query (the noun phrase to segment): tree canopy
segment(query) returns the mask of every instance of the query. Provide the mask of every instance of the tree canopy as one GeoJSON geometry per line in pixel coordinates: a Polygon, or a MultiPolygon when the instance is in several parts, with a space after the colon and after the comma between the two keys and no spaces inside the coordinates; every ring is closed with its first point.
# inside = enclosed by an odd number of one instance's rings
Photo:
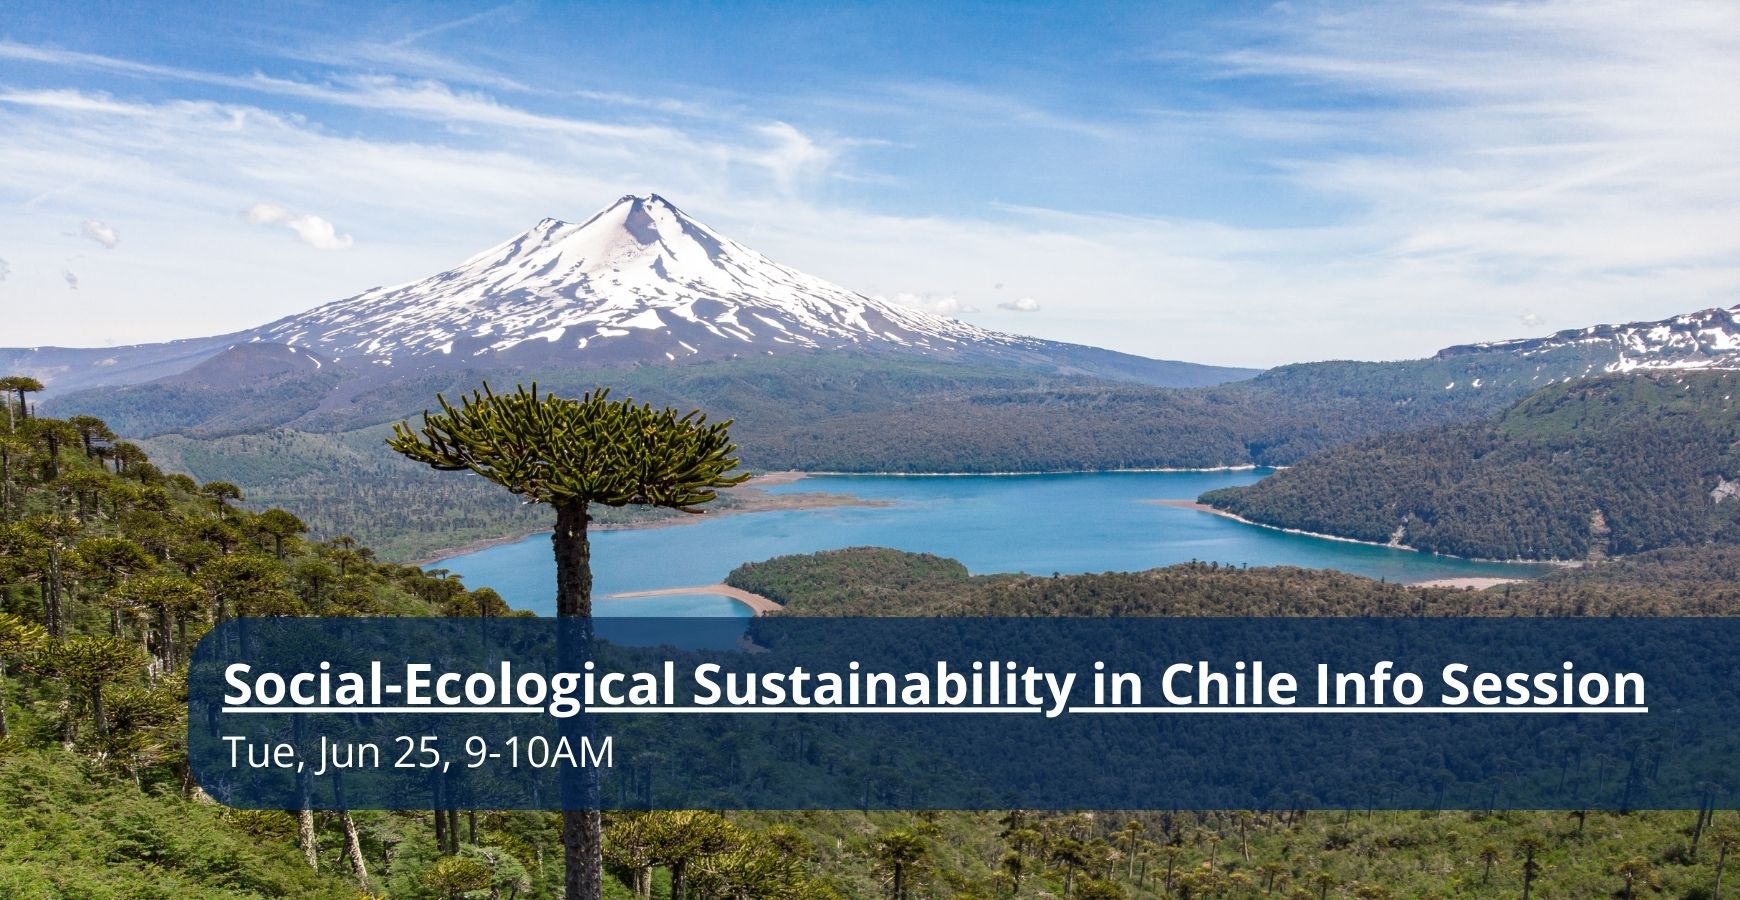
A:
{"type": "Polygon", "coordinates": [[[693,512],[717,497],[716,489],[742,483],[748,474],[729,475],[738,464],[728,433],[730,421],[708,424],[706,414],[609,400],[608,389],[597,389],[575,399],[539,393],[536,384],[499,396],[486,385],[454,406],[438,394],[442,413],[424,413],[422,427],[414,431],[407,421],[396,425],[389,445],[399,453],[439,470],[469,470],[531,501],[557,506],[596,503],[610,506],[653,505],[693,512]]]}

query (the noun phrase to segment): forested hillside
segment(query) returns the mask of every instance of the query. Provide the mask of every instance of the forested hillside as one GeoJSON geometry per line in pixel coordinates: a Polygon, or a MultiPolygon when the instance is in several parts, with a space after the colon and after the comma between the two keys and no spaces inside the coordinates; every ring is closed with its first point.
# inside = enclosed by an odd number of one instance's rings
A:
{"type": "Polygon", "coordinates": [[[1255,522],[1469,557],[1511,559],[1578,559],[1635,553],[1656,548],[1740,540],[1740,372],[1714,371],[1613,376],[1558,384],[1536,392],[1497,416],[1478,422],[1369,438],[1310,458],[1253,486],[1209,492],[1201,501],[1255,522]]]}
{"type": "MultiPolygon", "coordinates": [[[[309,540],[299,520],[279,510],[244,510],[234,485],[163,474],[137,447],[111,439],[101,420],[19,419],[0,435],[0,880],[0,895],[26,897],[349,897],[468,898],[556,896],[561,880],[558,817],[545,813],[372,811],[308,814],[230,811],[204,800],[185,775],[182,670],[188,647],[215,621],[234,615],[511,614],[490,591],[379,560],[352,539],[309,540]]],[[[1739,841],[1731,812],[1612,814],[1246,811],[1242,812],[612,814],[607,820],[607,897],[671,898],[673,871],[683,871],[687,898],[994,898],[1413,897],[1600,896],[1633,885],[1694,897],[1711,889],[1739,841]]],[[[731,581],[784,600],[793,613],[1337,614],[1722,612],[1734,605],[1736,559],[1706,550],[1644,557],[1485,593],[1411,589],[1330,572],[1195,565],[1125,575],[972,577],[956,562],[877,549],[788,558],[738,569],[731,581]]]]}
{"type": "Polygon", "coordinates": [[[1142,572],[1042,576],[1001,574],[973,576],[955,560],[882,548],[856,548],[782,557],[737,567],[726,583],[782,603],[785,615],[1017,616],[1675,616],[1740,614],[1740,547],[1707,547],[1661,551],[1595,566],[1563,570],[1534,581],[1507,584],[1484,591],[1394,584],[1331,570],[1290,567],[1241,567],[1196,561],[1142,572]]]}
{"type": "MultiPolygon", "coordinates": [[[[186,759],[186,663],[192,647],[213,624],[236,616],[515,615],[489,588],[470,590],[455,578],[382,561],[350,536],[310,541],[305,523],[281,509],[248,510],[236,485],[165,473],[135,444],[117,441],[101,419],[26,417],[9,389],[0,426],[0,896],[11,898],[328,898],[378,896],[413,898],[558,897],[562,883],[559,815],[542,813],[296,812],[228,810],[209,801],[190,779],[186,759]]],[[[704,813],[658,813],[612,821],[615,873],[606,896],[628,898],[637,871],[650,876],[649,864],[697,860],[690,878],[698,896],[836,897],[840,894],[813,876],[804,836],[704,813]]],[[[860,840],[853,865],[870,869],[870,843],[860,840]]]]}
{"type": "Polygon", "coordinates": [[[415,559],[439,549],[529,529],[526,510],[482,484],[440,477],[399,461],[383,447],[386,423],[420,412],[437,391],[456,396],[489,380],[499,385],[535,378],[548,389],[577,395],[602,382],[643,402],[704,410],[731,419],[747,465],[762,470],[853,471],[1046,471],[1290,464],[1316,451],[1378,432],[1465,420],[1496,410],[1551,375],[1502,354],[1394,363],[1327,363],[1283,367],[1248,381],[1207,389],[1171,390],[1015,369],[829,353],[684,365],[534,372],[456,371],[331,384],[332,365],[257,386],[182,380],[56,398],[44,404],[51,412],[95,414],[146,448],[167,467],[206,479],[232,480],[258,501],[286,507],[307,520],[317,535],[355,534],[395,560],[415,559]],[[459,518],[424,514],[464,509],[459,518]]]}

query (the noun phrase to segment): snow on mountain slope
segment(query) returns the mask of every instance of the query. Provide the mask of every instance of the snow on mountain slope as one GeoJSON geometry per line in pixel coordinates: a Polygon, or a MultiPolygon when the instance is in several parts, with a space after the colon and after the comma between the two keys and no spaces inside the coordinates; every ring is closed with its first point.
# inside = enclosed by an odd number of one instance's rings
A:
{"type": "Polygon", "coordinates": [[[1588,358],[1590,373],[1608,373],[1647,369],[1685,369],[1740,368],[1740,306],[1729,308],[1713,308],[1658,321],[1596,326],[1563,331],[1546,337],[1454,346],[1439,352],[1440,358],[1480,353],[1516,353],[1530,358],[1546,354],[1575,353],[1588,358]]]}
{"type": "Polygon", "coordinates": [[[278,321],[251,333],[252,339],[308,347],[332,356],[389,365],[438,356],[482,362],[495,355],[519,362],[557,355],[571,362],[661,361],[690,357],[723,357],[797,349],[859,347],[966,356],[1040,350],[1047,342],[1001,334],[951,319],[873,299],[781,265],[699,223],[657,195],[626,196],[580,225],[546,218],[529,231],[474,257],[455,269],[409,284],[373,290],[278,321]]]}

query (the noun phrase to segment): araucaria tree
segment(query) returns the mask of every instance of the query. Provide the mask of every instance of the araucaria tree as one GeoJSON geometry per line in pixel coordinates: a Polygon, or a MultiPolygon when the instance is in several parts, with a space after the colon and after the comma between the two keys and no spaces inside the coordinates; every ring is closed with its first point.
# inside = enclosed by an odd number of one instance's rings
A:
{"type": "MultiPolygon", "coordinates": [[[[728,435],[729,422],[708,423],[704,414],[611,400],[602,388],[575,399],[539,393],[535,384],[506,395],[495,395],[486,384],[455,407],[439,395],[440,413],[424,412],[421,429],[399,422],[389,443],[396,452],[441,471],[471,471],[513,493],[554,508],[556,521],[552,539],[557,572],[556,601],[558,616],[590,619],[592,579],[588,535],[591,506],[647,505],[695,513],[717,496],[717,489],[741,483],[748,474],[731,474],[739,464],[728,435]]],[[[569,809],[562,814],[567,897],[571,900],[598,900],[602,889],[602,823],[597,809],[569,809]]]]}

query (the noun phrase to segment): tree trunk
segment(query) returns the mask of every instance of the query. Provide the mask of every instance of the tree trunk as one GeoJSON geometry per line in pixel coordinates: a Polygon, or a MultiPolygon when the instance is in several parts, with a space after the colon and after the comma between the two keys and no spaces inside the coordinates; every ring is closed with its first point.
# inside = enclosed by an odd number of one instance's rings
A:
{"type": "Polygon", "coordinates": [[[557,524],[552,536],[557,572],[557,616],[590,618],[592,614],[591,592],[592,580],[588,532],[589,516],[584,505],[557,506],[557,524]]]}
{"type": "Polygon", "coordinates": [[[4,661],[0,659],[0,739],[6,738],[9,734],[6,715],[5,681],[6,674],[4,661]]]}
{"type": "Polygon", "coordinates": [[[345,843],[345,854],[359,885],[366,891],[368,884],[366,860],[360,842],[360,835],[354,820],[344,800],[342,774],[335,773],[334,786],[345,843]]]}
{"type": "Polygon", "coordinates": [[[166,674],[174,669],[173,631],[171,626],[170,615],[167,604],[156,608],[156,641],[155,654],[157,658],[160,673],[166,674]]]}
{"type": "Polygon", "coordinates": [[[679,860],[670,864],[670,900],[682,900],[682,891],[684,891],[684,876],[688,875],[689,864],[683,860],[679,860]]]}
{"type": "Polygon", "coordinates": [[[58,566],[58,555],[51,549],[49,553],[49,566],[39,574],[39,592],[42,603],[44,623],[49,636],[57,639],[62,636],[60,613],[60,600],[58,566]]]}
{"type": "MultiPolygon", "coordinates": [[[[563,810],[563,838],[565,873],[565,897],[569,900],[602,900],[602,824],[600,811],[596,809],[586,810],[563,810]]],[[[672,900],[681,900],[680,881],[673,872],[672,900]]]]}
{"type": "Polygon", "coordinates": [[[1712,895],[1712,900],[1720,900],[1721,896],[1722,877],[1727,853],[1727,849],[1724,845],[1719,851],[1718,860],[1716,866],[1714,885],[1712,895]]]}
{"type": "Polygon", "coordinates": [[[345,823],[345,856],[350,859],[350,870],[357,878],[357,883],[367,888],[369,884],[369,864],[362,854],[362,837],[357,832],[357,820],[350,818],[350,809],[339,809],[339,822],[345,823]]]}
{"type": "Polygon", "coordinates": [[[305,806],[298,810],[298,843],[311,869],[318,871],[319,864],[315,831],[314,815],[313,810],[305,806]]]}
{"type": "MultiPolygon", "coordinates": [[[[597,772],[588,767],[568,772],[563,782],[564,801],[562,838],[564,850],[566,900],[602,900],[602,820],[597,801],[597,772]]],[[[557,521],[552,540],[557,572],[557,617],[578,620],[576,630],[564,632],[580,652],[590,654],[592,605],[591,600],[592,580],[588,534],[589,517],[585,504],[557,505],[557,521]]],[[[577,747],[589,726],[582,715],[565,721],[564,732],[577,747]]],[[[681,899],[674,879],[672,900],[681,899]]]]}

